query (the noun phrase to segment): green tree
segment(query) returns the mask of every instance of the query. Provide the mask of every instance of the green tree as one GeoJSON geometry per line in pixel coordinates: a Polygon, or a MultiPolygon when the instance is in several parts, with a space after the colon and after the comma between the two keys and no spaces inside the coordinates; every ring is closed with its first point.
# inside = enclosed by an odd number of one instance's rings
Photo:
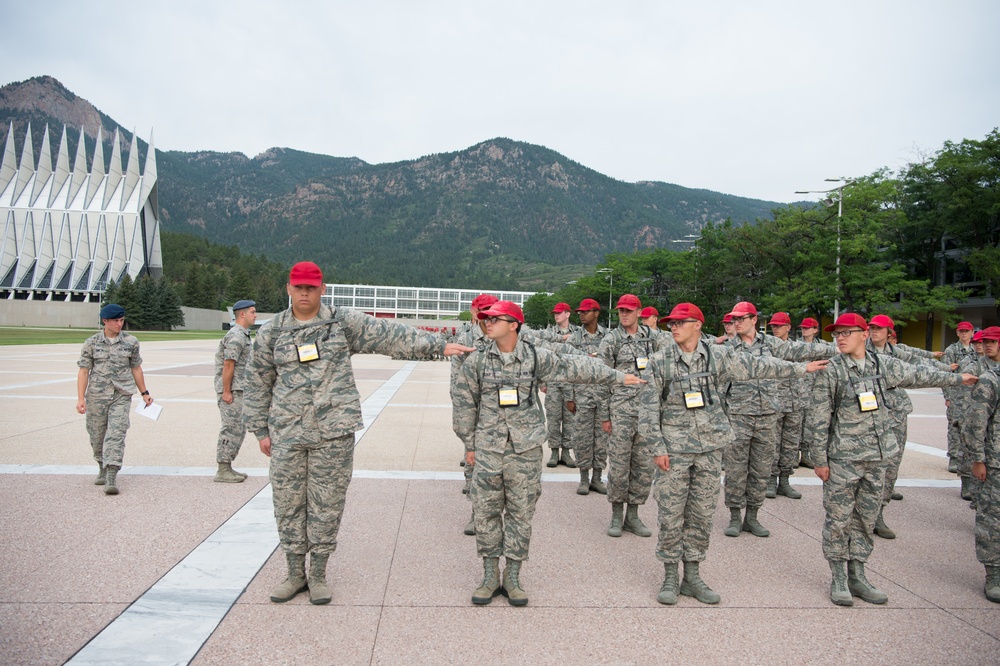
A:
{"type": "Polygon", "coordinates": [[[249,274],[242,265],[237,264],[231,273],[226,296],[227,305],[229,305],[243,299],[257,300],[254,287],[253,282],[249,274]]]}
{"type": "Polygon", "coordinates": [[[136,300],[140,314],[136,321],[136,327],[142,330],[161,330],[165,328],[161,316],[161,310],[156,285],[152,277],[148,275],[144,275],[137,281],[136,300]]]}
{"type": "Polygon", "coordinates": [[[127,273],[121,283],[118,289],[117,298],[117,303],[126,310],[125,319],[126,326],[131,329],[140,329],[145,316],[138,298],[138,290],[136,285],[127,273]]]}
{"type": "Polygon", "coordinates": [[[161,314],[161,321],[166,330],[170,330],[175,327],[183,326],[185,322],[184,314],[181,308],[181,299],[170,280],[162,278],[157,281],[157,286],[159,310],[161,314]]]}

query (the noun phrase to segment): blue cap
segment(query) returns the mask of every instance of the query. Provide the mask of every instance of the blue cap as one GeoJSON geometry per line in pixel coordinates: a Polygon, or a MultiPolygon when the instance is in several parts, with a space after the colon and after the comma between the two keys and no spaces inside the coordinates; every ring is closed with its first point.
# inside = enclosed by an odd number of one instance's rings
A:
{"type": "Polygon", "coordinates": [[[125,316],[125,311],[122,306],[115,304],[107,304],[100,311],[100,319],[117,319],[125,316]]]}
{"type": "Polygon", "coordinates": [[[234,312],[243,309],[251,307],[256,305],[255,301],[246,299],[244,300],[240,300],[235,303],[232,308],[234,312]]]}

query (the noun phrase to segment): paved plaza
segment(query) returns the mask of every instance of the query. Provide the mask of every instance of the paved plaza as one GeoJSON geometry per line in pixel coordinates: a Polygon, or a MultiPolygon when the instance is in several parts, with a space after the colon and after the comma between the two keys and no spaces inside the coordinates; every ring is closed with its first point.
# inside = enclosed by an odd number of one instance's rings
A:
{"type": "MultiPolygon", "coordinates": [[[[984,568],[974,558],[973,513],[959,497],[957,478],[946,472],[944,404],[939,390],[910,391],[915,407],[898,487],[906,498],[887,509],[886,520],[899,536],[893,541],[878,540],[867,570],[869,579],[890,596],[887,606],[835,607],[829,600],[830,571],[821,553],[822,488],[810,469],[798,469],[792,480],[804,498],[768,500],[760,514],[770,538],[722,536],[729,514],[720,500],[703,577],[723,598],[712,608],[685,596],[672,608],[655,602],[664,571],[654,555],[655,538],[605,536],[611,509],[602,495],[577,496],[578,471],[546,468],[523,583],[531,598],[528,607],[514,609],[500,596],[488,607],[474,607],[469,600],[483,573],[472,538],[462,534],[471,506],[460,492],[462,446],[451,430],[448,363],[395,361],[382,356],[353,357],[365,418],[337,550],[329,566],[333,603],[314,607],[303,594],[287,604],[271,604],[267,594],[286,574],[272,515],[266,460],[250,435],[233,467],[251,475],[243,484],[213,484],[218,414],[212,380],[216,341],[142,343],[146,384],[163,414],[156,422],[132,414],[118,496],[107,496],[92,482],[97,470],[75,402],[79,345],[0,346],[0,664],[185,664],[638,663],[1000,664],[1000,608],[983,597],[984,568]]],[[[646,525],[656,525],[655,503],[639,508],[646,525]]]]}

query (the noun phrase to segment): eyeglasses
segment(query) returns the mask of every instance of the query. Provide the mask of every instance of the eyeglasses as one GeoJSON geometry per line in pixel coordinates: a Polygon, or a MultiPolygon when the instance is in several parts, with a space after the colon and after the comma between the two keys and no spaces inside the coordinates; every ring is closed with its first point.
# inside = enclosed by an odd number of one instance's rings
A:
{"type": "Polygon", "coordinates": [[[852,333],[859,332],[863,332],[863,329],[852,329],[850,330],[846,330],[836,331],[832,332],[832,336],[836,339],[837,338],[845,338],[849,337],[852,333]]]}
{"type": "Polygon", "coordinates": [[[669,328],[676,328],[688,323],[694,322],[699,320],[691,319],[686,319],[684,320],[672,320],[667,323],[669,328]]]}
{"type": "Polygon", "coordinates": [[[739,316],[733,316],[730,323],[736,324],[741,322],[746,321],[753,317],[755,315],[751,315],[747,315],[739,316]]]}
{"type": "Polygon", "coordinates": [[[510,323],[516,323],[516,320],[512,319],[494,316],[484,318],[487,323],[491,324],[495,324],[499,321],[510,323]]]}

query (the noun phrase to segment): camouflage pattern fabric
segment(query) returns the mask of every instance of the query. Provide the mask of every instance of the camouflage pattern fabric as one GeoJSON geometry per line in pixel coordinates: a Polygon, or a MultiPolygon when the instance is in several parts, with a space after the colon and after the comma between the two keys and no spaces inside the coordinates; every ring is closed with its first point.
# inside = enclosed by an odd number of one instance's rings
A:
{"type": "Polygon", "coordinates": [[[139,342],[134,336],[123,331],[111,342],[101,331],[84,341],[77,366],[88,370],[88,382],[85,394],[87,408],[85,421],[94,457],[99,464],[122,466],[126,433],[130,424],[129,415],[132,394],[137,391],[132,369],[141,366],[142,361],[139,342]]]}
{"type": "Polygon", "coordinates": [[[968,451],[970,462],[981,462],[986,465],[986,480],[977,486],[974,497],[976,504],[975,538],[977,559],[985,565],[1000,566],[1000,419],[998,415],[1000,402],[1000,367],[987,360],[988,369],[983,372],[973,390],[962,423],[961,431],[964,449],[968,451]]]}
{"type": "MultiPolygon", "coordinates": [[[[480,351],[486,348],[491,341],[485,334],[481,326],[477,323],[468,325],[450,341],[452,342],[475,348],[480,351]]],[[[455,391],[462,365],[467,357],[464,353],[450,357],[450,379],[449,392],[452,403],[453,411],[455,408],[455,391]]],[[[473,495],[475,488],[472,482],[475,466],[466,464],[463,468],[463,473],[465,482],[463,492],[469,501],[473,501],[473,495]]]]}
{"type": "MultiPolygon", "coordinates": [[[[971,478],[972,456],[966,444],[964,435],[961,428],[965,423],[967,414],[974,404],[971,393],[973,389],[969,387],[963,387],[970,389],[969,395],[962,402],[962,415],[957,421],[960,437],[957,457],[960,476],[971,478]]],[[[959,373],[969,373],[979,377],[988,370],[996,370],[997,365],[984,356],[968,357],[959,369],[959,373]]],[[[971,479],[974,486],[979,483],[977,479],[971,479]]]]}
{"type": "Polygon", "coordinates": [[[887,463],[883,461],[848,461],[830,460],[830,477],[823,487],[823,502],[826,515],[822,535],[822,545],[824,556],[827,560],[852,560],[867,562],[874,546],[874,525],[880,511],[884,476],[887,463]]]}
{"type": "Polygon", "coordinates": [[[575,415],[566,409],[566,401],[571,393],[561,384],[547,384],[544,403],[547,425],[547,439],[549,448],[560,448],[573,449],[571,434],[575,415]]]}
{"type": "Polygon", "coordinates": [[[243,390],[233,392],[233,402],[228,404],[222,400],[221,394],[216,398],[221,418],[221,425],[217,443],[217,463],[232,463],[238,455],[246,434],[246,427],[243,420],[243,390]]]}
{"type": "Polygon", "coordinates": [[[681,561],[703,561],[707,554],[714,513],[718,500],[722,461],[722,449],[702,453],[679,453],[670,455],[670,468],[666,473],[657,468],[654,484],[657,503],[659,528],[656,556],[661,562],[675,563],[681,561]]]}
{"type": "Polygon", "coordinates": [[[229,330],[219,344],[214,358],[215,378],[214,386],[216,394],[221,394],[223,389],[222,373],[225,360],[233,361],[235,365],[233,378],[231,384],[232,391],[244,391],[246,366],[251,352],[251,338],[248,330],[236,323],[229,330]]]}
{"type": "MultiPolygon", "coordinates": [[[[945,400],[949,402],[946,409],[946,416],[948,424],[947,441],[948,457],[957,459],[960,455],[961,437],[961,420],[965,407],[964,400],[970,393],[969,388],[964,386],[954,387],[943,390],[945,400]]],[[[978,356],[972,346],[965,347],[959,340],[946,348],[941,361],[947,365],[958,364],[960,368],[966,362],[978,356]]]]}
{"type": "Polygon", "coordinates": [[[444,353],[445,339],[406,325],[375,318],[356,311],[321,305],[317,317],[306,323],[297,322],[289,308],[261,328],[253,344],[253,353],[247,367],[243,414],[246,427],[260,439],[270,435],[272,444],[270,469],[275,514],[281,546],[286,553],[333,553],[353,464],[354,433],[363,427],[359,397],[350,359],[354,353],[408,354],[427,355],[444,353]],[[300,363],[299,346],[315,344],[318,359],[300,363]]]}
{"type": "Polygon", "coordinates": [[[799,459],[804,413],[800,410],[794,411],[784,411],[778,414],[777,430],[778,444],[771,470],[771,476],[792,476],[797,465],[799,459]]]}
{"type": "Polygon", "coordinates": [[[466,450],[475,452],[476,462],[473,483],[473,511],[476,523],[477,551],[481,557],[505,556],[517,560],[527,560],[534,506],[539,496],[543,446],[546,440],[545,422],[538,390],[539,382],[612,383],[624,381],[623,375],[584,355],[566,356],[542,348],[534,348],[520,339],[511,354],[502,354],[492,341],[485,350],[471,353],[462,366],[458,382],[454,388],[453,429],[466,446],[466,450]],[[513,389],[517,396],[517,405],[500,407],[500,388],[513,389]]]}
{"type": "Polygon", "coordinates": [[[243,395],[246,367],[251,352],[251,339],[247,329],[237,324],[231,328],[220,342],[215,357],[215,388],[217,395],[217,403],[220,411],[221,425],[217,443],[217,463],[232,463],[238,454],[247,432],[242,417],[243,395]],[[233,402],[229,405],[222,400],[223,386],[223,369],[225,360],[234,361],[234,372],[231,384],[233,402]]]}
{"type": "MultiPolygon", "coordinates": [[[[599,469],[603,470],[607,467],[609,434],[603,431],[602,422],[610,420],[610,389],[602,385],[580,385],[566,384],[566,399],[574,401],[576,405],[576,413],[571,422],[571,439],[578,468],[582,470],[599,469]]],[[[597,331],[592,335],[582,327],[578,327],[567,342],[585,354],[596,357],[600,344],[607,332],[604,326],[598,325],[597,331]]]]}

